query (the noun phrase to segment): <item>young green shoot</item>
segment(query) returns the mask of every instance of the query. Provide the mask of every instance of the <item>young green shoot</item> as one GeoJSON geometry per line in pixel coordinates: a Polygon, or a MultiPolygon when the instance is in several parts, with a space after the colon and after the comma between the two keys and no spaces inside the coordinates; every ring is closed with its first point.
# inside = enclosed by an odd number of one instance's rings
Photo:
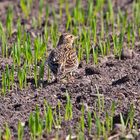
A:
{"type": "Polygon", "coordinates": [[[4,135],[3,136],[4,140],[11,140],[11,132],[7,123],[6,123],[4,135]]]}
{"type": "Polygon", "coordinates": [[[2,94],[5,95],[6,93],[6,77],[5,70],[2,74],[2,94]]]}
{"type": "Polygon", "coordinates": [[[35,139],[36,137],[41,138],[43,129],[43,123],[40,117],[40,112],[38,107],[36,105],[36,110],[34,114],[32,113],[30,114],[29,121],[29,126],[32,139],[35,139]]]}
{"type": "Polygon", "coordinates": [[[40,28],[41,26],[42,16],[43,12],[44,0],[39,0],[39,9],[38,20],[38,24],[40,28]]]}
{"type": "Polygon", "coordinates": [[[92,120],[91,111],[88,109],[87,119],[88,129],[89,134],[91,134],[92,122],[92,120]]]}
{"type": "Polygon", "coordinates": [[[24,132],[24,128],[22,124],[23,123],[19,121],[18,124],[18,140],[22,140],[23,138],[24,132]]]}
{"type": "Polygon", "coordinates": [[[1,45],[2,57],[8,57],[8,53],[7,42],[6,34],[2,23],[0,21],[0,37],[2,44],[1,45]]]}
{"type": "Polygon", "coordinates": [[[8,37],[11,37],[12,33],[13,23],[13,7],[9,6],[7,12],[6,22],[6,26],[8,37]]]}
{"type": "Polygon", "coordinates": [[[67,100],[65,112],[65,118],[66,122],[67,120],[71,120],[73,115],[72,112],[72,104],[70,98],[70,97],[67,92],[67,96],[66,94],[67,98],[67,100]]]}
{"type": "Polygon", "coordinates": [[[84,133],[85,129],[85,125],[84,116],[84,109],[85,111],[84,106],[82,103],[81,114],[82,112],[80,119],[80,127],[82,132],[84,133]]]}
{"type": "Polygon", "coordinates": [[[48,133],[51,132],[54,118],[53,119],[53,114],[51,106],[49,105],[45,102],[44,110],[45,118],[45,128],[48,133]]]}

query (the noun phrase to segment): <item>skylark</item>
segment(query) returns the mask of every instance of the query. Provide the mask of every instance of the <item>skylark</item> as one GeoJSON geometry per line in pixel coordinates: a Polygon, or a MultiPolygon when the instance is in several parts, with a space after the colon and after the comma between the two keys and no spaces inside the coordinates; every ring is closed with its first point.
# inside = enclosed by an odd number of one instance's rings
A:
{"type": "Polygon", "coordinates": [[[77,37],[76,37],[73,35],[69,33],[63,33],[60,37],[56,48],[50,52],[52,53],[49,54],[48,61],[48,65],[50,68],[50,69],[54,75],[55,79],[56,80],[61,79],[70,74],[71,76],[73,71],[77,71],[76,70],[78,67],[78,60],[75,48],[72,46],[74,41],[77,37]]]}

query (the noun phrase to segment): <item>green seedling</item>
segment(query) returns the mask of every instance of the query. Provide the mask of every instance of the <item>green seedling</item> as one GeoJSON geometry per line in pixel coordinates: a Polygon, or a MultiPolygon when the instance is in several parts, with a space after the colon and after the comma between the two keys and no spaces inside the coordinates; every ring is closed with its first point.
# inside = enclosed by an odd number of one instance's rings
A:
{"type": "Polygon", "coordinates": [[[22,68],[20,68],[19,67],[18,72],[17,76],[18,75],[19,86],[22,91],[23,88],[25,84],[26,87],[26,67],[22,68]]]}
{"type": "Polygon", "coordinates": [[[2,74],[2,94],[4,94],[5,96],[6,92],[6,77],[5,70],[2,74]]]}
{"type": "Polygon", "coordinates": [[[64,0],[59,0],[59,12],[60,20],[62,17],[62,11],[64,0]]]}
{"type": "Polygon", "coordinates": [[[10,90],[10,85],[11,87],[10,78],[10,71],[8,65],[6,65],[6,69],[2,72],[2,95],[3,93],[5,96],[6,93],[7,88],[9,92],[10,90]]]}
{"type": "Polygon", "coordinates": [[[47,132],[51,132],[54,118],[53,119],[53,114],[51,106],[50,106],[45,102],[44,110],[45,118],[45,128],[47,132]]]}
{"type": "Polygon", "coordinates": [[[93,1],[89,0],[88,1],[88,21],[90,21],[93,17],[93,8],[94,4],[93,1]]]}
{"type": "Polygon", "coordinates": [[[32,20],[32,25],[35,30],[37,29],[38,25],[38,21],[33,15],[32,20]]]}
{"type": "Polygon", "coordinates": [[[84,51],[84,46],[85,48],[83,41],[82,43],[83,36],[81,34],[80,42],[81,43],[77,45],[79,45],[78,50],[78,61],[80,62],[82,60],[84,51]]]}
{"type": "MultiPolygon", "coordinates": [[[[88,63],[90,58],[90,52],[91,48],[90,43],[89,31],[87,31],[84,29],[83,28],[82,41],[82,46],[81,50],[82,48],[81,52],[83,53],[83,50],[85,50],[86,56],[86,63],[88,63]]],[[[84,54],[81,54],[81,58],[83,55],[84,54]]]]}
{"type": "Polygon", "coordinates": [[[44,42],[47,44],[49,36],[49,29],[47,25],[45,25],[44,30],[44,42]]]}
{"type": "Polygon", "coordinates": [[[97,0],[95,5],[94,8],[94,17],[96,17],[98,12],[102,10],[104,5],[104,0],[97,0]]]}
{"type": "Polygon", "coordinates": [[[39,0],[39,9],[38,20],[38,24],[40,28],[41,26],[42,16],[43,12],[44,0],[39,0]]]}
{"type": "Polygon", "coordinates": [[[65,0],[65,4],[66,2],[65,7],[65,11],[67,16],[70,15],[69,5],[69,1],[67,0],[65,0]]]}
{"type": "Polygon", "coordinates": [[[134,123],[134,115],[135,113],[134,106],[135,105],[131,104],[128,115],[125,125],[128,126],[129,126],[130,130],[132,130],[134,123]]]}
{"type": "Polygon", "coordinates": [[[20,0],[20,6],[22,10],[22,12],[23,12],[26,19],[29,18],[29,15],[31,11],[32,7],[33,0],[20,0]]]}
{"type": "Polygon", "coordinates": [[[39,79],[42,80],[43,80],[44,74],[44,68],[46,60],[47,59],[43,59],[43,60],[40,66],[39,71],[39,79]]]}
{"type": "Polygon", "coordinates": [[[105,33],[103,32],[105,32],[104,29],[105,31],[104,26],[104,16],[103,18],[104,14],[103,16],[103,11],[101,11],[101,31],[100,35],[103,40],[104,36],[105,33]]]}
{"type": "Polygon", "coordinates": [[[114,14],[112,2],[111,0],[108,0],[108,9],[109,13],[110,23],[113,24],[114,22],[114,14]]]}
{"type": "Polygon", "coordinates": [[[67,92],[67,100],[65,112],[65,120],[68,121],[66,120],[71,120],[73,115],[72,112],[72,104],[70,100],[70,98],[67,92]]]}
{"type": "Polygon", "coordinates": [[[97,107],[99,112],[99,115],[104,109],[104,96],[103,95],[99,93],[99,87],[98,89],[97,85],[95,85],[98,99],[97,103],[97,107]]]}
{"type": "Polygon", "coordinates": [[[2,140],[2,133],[0,129],[0,140],[2,140]]]}
{"type": "Polygon", "coordinates": [[[81,112],[82,112],[80,119],[80,127],[82,132],[84,133],[85,129],[85,125],[84,116],[84,105],[82,104],[81,112]]]}
{"type": "MultiPolygon", "coordinates": [[[[127,23],[127,19],[128,17],[127,13],[123,13],[125,14],[123,15],[124,14],[120,15],[122,27],[122,32],[125,33],[127,23]]],[[[120,14],[120,13],[119,12],[119,14],[120,14]]]]}
{"type": "Polygon", "coordinates": [[[72,17],[71,18],[70,14],[68,14],[67,19],[66,26],[66,30],[73,28],[71,27],[72,17]]]}
{"type": "Polygon", "coordinates": [[[14,79],[14,65],[12,65],[10,73],[10,80],[12,89],[13,89],[14,79]]]}
{"type": "Polygon", "coordinates": [[[22,30],[21,21],[22,20],[18,19],[17,26],[17,40],[21,40],[22,36],[22,30]]]}
{"type": "Polygon", "coordinates": [[[47,2],[46,7],[45,17],[46,25],[48,23],[49,11],[49,6],[47,2]]]}
{"type": "Polygon", "coordinates": [[[95,126],[96,124],[96,131],[97,137],[100,137],[102,133],[102,126],[101,121],[96,112],[94,112],[95,126]]]}
{"type": "Polygon", "coordinates": [[[44,42],[43,43],[43,38],[41,37],[37,37],[34,42],[34,64],[38,64],[36,63],[39,62],[41,59],[42,61],[42,58],[45,54],[46,50],[46,46],[44,42]]]}
{"type": "Polygon", "coordinates": [[[53,23],[55,24],[52,24],[51,29],[52,42],[54,49],[56,47],[57,39],[58,28],[57,24],[53,23]]]}
{"type": "Polygon", "coordinates": [[[89,134],[91,134],[92,122],[92,120],[91,111],[88,109],[87,119],[88,129],[89,134]]]}
{"type": "Polygon", "coordinates": [[[8,91],[10,91],[10,73],[8,65],[6,65],[6,83],[8,91]]]}
{"type": "Polygon", "coordinates": [[[20,41],[18,41],[17,45],[15,42],[12,48],[12,56],[14,64],[15,65],[16,65],[20,66],[21,62],[21,52],[20,41]]]}
{"type": "Polygon", "coordinates": [[[135,44],[135,39],[136,41],[135,34],[135,28],[133,24],[132,29],[132,47],[134,50],[135,44]]]}
{"type": "Polygon", "coordinates": [[[123,117],[122,113],[120,113],[120,117],[121,123],[124,127],[125,125],[125,121],[123,117]]]}
{"type": "Polygon", "coordinates": [[[99,39],[99,46],[101,53],[102,56],[105,56],[107,52],[105,44],[105,42],[101,42],[99,39]]]}
{"type": "Polygon", "coordinates": [[[74,19],[73,17],[74,23],[74,25],[79,25],[84,23],[84,14],[85,16],[83,9],[81,7],[81,0],[77,0],[76,3],[76,5],[73,11],[73,15],[74,19]]]}
{"type": "Polygon", "coordinates": [[[11,140],[11,132],[7,123],[6,123],[4,135],[3,136],[4,140],[11,140]]]}
{"type": "Polygon", "coordinates": [[[128,47],[130,48],[131,35],[131,26],[129,22],[128,24],[127,31],[127,35],[128,47]]]}
{"type": "Polygon", "coordinates": [[[23,140],[24,130],[24,128],[21,122],[19,120],[18,125],[18,140],[23,140]]]}
{"type": "Polygon", "coordinates": [[[96,44],[97,40],[96,41],[97,37],[97,28],[96,19],[94,19],[91,24],[92,27],[92,31],[94,44],[96,44]]]}
{"type": "Polygon", "coordinates": [[[139,16],[140,10],[140,4],[138,0],[137,2],[135,1],[133,5],[133,18],[135,19],[133,19],[136,26],[139,27],[140,23],[140,14],[139,16]]]}
{"type": "Polygon", "coordinates": [[[1,48],[2,53],[2,57],[8,57],[8,51],[7,44],[7,40],[4,28],[2,23],[0,21],[0,38],[2,43],[1,48]]]}
{"type": "Polygon", "coordinates": [[[58,102],[58,125],[61,126],[62,118],[60,111],[61,111],[61,104],[59,100],[58,102]]]}
{"type": "Polygon", "coordinates": [[[110,52],[110,42],[108,37],[106,41],[102,41],[102,43],[99,39],[99,46],[101,53],[102,56],[108,55],[110,52]]]}
{"type": "Polygon", "coordinates": [[[115,34],[113,37],[114,49],[114,53],[116,57],[117,55],[120,59],[121,55],[121,51],[123,46],[123,32],[121,32],[121,33],[118,38],[115,34]]]}
{"type": "Polygon", "coordinates": [[[30,114],[29,121],[29,125],[31,136],[31,138],[35,140],[37,138],[35,137],[41,138],[43,129],[43,123],[40,117],[40,113],[38,107],[36,107],[36,110],[34,114],[32,113],[30,114]]]}
{"type": "Polygon", "coordinates": [[[93,51],[92,50],[93,54],[93,61],[95,65],[98,64],[98,50],[93,47],[95,46],[92,47],[93,51]]]}
{"type": "Polygon", "coordinates": [[[38,87],[38,76],[37,72],[38,74],[38,69],[37,64],[35,64],[34,69],[34,77],[35,83],[35,87],[38,87]]]}
{"type": "Polygon", "coordinates": [[[59,100],[58,102],[58,106],[57,104],[58,108],[58,112],[55,107],[54,116],[55,118],[54,123],[55,127],[59,129],[60,128],[61,128],[62,117],[60,112],[61,110],[60,111],[61,104],[59,100]]]}
{"type": "Polygon", "coordinates": [[[11,37],[12,33],[13,21],[13,7],[9,6],[7,12],[6,22],[6,26],[8,37],[11,37]]]}
{"type": "Polygon", "coordinates": [[[84,133],[80,131],[77,136],[77,140],[85,140],[85,138],[84,133]]]}
{"type": "Polygon", "coordinates": [[[114,100],[111,105],[110,113],[111,111],[110,116],[110,130],[114,129],[113,128],[113,118],[115,114],[115,112],[116,106],[114,100]]]}

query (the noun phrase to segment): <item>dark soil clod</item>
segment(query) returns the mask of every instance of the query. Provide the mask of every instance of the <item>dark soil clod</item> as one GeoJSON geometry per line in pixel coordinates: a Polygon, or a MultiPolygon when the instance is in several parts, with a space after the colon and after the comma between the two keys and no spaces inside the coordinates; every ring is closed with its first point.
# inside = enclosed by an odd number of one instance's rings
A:
{"type": "Polygon", "coordinates": [[[108,67],[113,67],[114,65],[114,63],[112,62],[107,62],[106,65],[108,67]]]}
{"type": "Polygon", "coordinates": [[[15,111],[16,111],[20,110],[20,106],[21,108],[22,104],[15,104],[14,107],[15,111]]]}
{"type": "Polygon", "coordinates": [[[80,95],[76,97],[76,102],[79,103],[81,102],[81,95],[80,95]]]}
{"type": "Polygon", "coordinates": [[[140,72],[140,64],[136,65],[135,65],[131,68],[134,69],[139,70],[140,72]]]}
{"type": "Polygon", "coordinates": [[[113,81],[112,83],[113,87],[115,85],[119,85],[124,83],[130,80],[129,79],[128,75],[127,74],[126,76],[124,76],[120,79],[113,81]]]}
{"type": "Polygon", "coordinates": [[[98,69],[94,67],[86,67],[85,70],[86,75],[89,75],[100,74],[100,73],[99,69],[98,69]]]}

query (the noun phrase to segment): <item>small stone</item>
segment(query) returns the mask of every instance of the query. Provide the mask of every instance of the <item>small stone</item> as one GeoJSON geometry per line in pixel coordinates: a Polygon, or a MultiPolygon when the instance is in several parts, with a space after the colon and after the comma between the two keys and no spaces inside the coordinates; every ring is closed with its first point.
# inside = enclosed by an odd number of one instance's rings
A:
{"type": "Polygon", "coordinates": [[[126,139],[133,140],[134,138],[132,134],[129,134],[125,136],[126,139]]]}

